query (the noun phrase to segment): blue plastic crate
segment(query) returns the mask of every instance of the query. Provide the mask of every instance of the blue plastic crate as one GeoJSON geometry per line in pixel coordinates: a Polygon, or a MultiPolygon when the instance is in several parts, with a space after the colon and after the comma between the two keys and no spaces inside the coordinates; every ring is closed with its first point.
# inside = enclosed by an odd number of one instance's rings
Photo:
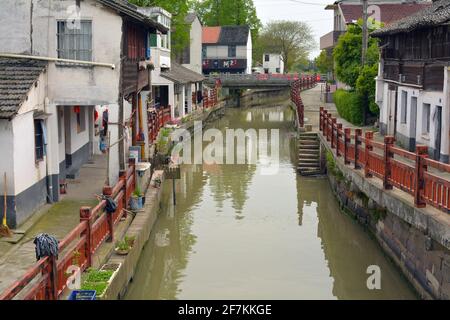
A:
{"type": "Polygon", "coordinates": [[[76,291],[72,291],[71,295],[69,296],[68,300],[76,301],[87,300],[96,300],[96,291],[92,291],[86,290],[85,291],[81,290],[74,290],[76,291]]]}

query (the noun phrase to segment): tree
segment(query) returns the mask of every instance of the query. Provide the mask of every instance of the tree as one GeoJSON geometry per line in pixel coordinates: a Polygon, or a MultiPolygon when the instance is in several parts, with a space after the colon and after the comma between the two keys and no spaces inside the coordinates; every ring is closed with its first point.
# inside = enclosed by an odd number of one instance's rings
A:
{"type": "Polygon", "coordinates": [[[332,54],[329,54],[327,50],[322,50],[320,54],[315,60],[316,66],[320,73],[325,74],[333,71],[334,63],[332,54]]]}
{"type": "MultiPolygon", "coordinates": [[[[355,90],[357,80],[361,71],[362,38],[362,22],[361,20],[355,25],[349,25],[347,32],[340,37],[336,46],[333,52],[333,56],[335,63],[335,70],[337,78],[355,90]]],[[[374,38],[369,38],[369,45],[366,64],[370,67],[379,62],[378,40],[374,38]]]]}
{"type": "Polygon", "coordinates": [[[205,25],[210,26],[244,25],[248,25],[252,33],[252,38],[254,43],[257,38],[262,25],[257,15],[256,9],[252,0],[202,0],[204,1],[197,0],[193,5],[194,9],[199,15],[205,25]]]}
{"type": "Polygon", "coordinates": [[[142,7],[160,7],[166,10],[172,14],[171,41],[172,54],[175,55],[181,52],[184,48],[188,46],[190,41],[190,26],[186,25],[185,19],[192,5],[191,0],[129,0],[129,2],[142,7]]]}
{"type": "Polygon", "coordinates": [[[310,52],[316,45],[313,36],[312,30],[306,23],[298,21],[274,21],[269,23],[264,27],[259,39],[258,37],[259,45],[268,53],[281,53],[285,64],[285,69],[287,72],[292,69],[293,65],[297,62],[306,59],[310,52]]]}

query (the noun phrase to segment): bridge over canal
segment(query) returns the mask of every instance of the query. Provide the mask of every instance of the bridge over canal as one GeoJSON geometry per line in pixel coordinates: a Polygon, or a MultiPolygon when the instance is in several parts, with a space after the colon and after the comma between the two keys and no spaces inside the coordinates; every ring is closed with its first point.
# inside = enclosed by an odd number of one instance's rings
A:
{"type": "Polygon", "coordinates": [[[220,74],[216,75],[211,75],[206,78],[205,84],[213,86],[217,84],[224,88],[235,89],[271,89],[278,88],[282,89],[291,87],[294,82],[298,80],[305,82],[313,82],[315,78],[314,76],[310,76],[295,74],[220,74]]]}

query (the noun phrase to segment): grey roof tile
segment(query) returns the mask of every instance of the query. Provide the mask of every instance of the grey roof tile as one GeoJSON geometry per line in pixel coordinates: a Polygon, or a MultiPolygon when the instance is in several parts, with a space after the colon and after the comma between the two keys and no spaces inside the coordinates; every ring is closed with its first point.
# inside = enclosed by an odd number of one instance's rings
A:
{"type": "Polygon", "coordinates": [[[47,66],[47,62],[38,60],[3,58],[0,57],[0,118],[10,119],[17,113],[21,105],[26,98],[29,91],[40,75],[47,66]]]}

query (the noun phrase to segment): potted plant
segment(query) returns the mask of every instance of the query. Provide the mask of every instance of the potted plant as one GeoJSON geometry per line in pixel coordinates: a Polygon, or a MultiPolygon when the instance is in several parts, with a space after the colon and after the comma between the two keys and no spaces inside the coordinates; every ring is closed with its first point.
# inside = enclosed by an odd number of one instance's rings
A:
{"type": "Polygon", "coordinates": [[[129,252],[131,248],[129,244],[126,240],[122,240],[124,241],[119,241],[116,246],[115,251],[118,255],[128,255],[129,252]]]}
{"type": "Polygon", "coordinates": [[[141,191],[139,186],[136,186],[135,190],[132,195],[130,202],[130,204],[131,210],[136,211],[141,210],[143,207],[143,195],[141,191]]]}

